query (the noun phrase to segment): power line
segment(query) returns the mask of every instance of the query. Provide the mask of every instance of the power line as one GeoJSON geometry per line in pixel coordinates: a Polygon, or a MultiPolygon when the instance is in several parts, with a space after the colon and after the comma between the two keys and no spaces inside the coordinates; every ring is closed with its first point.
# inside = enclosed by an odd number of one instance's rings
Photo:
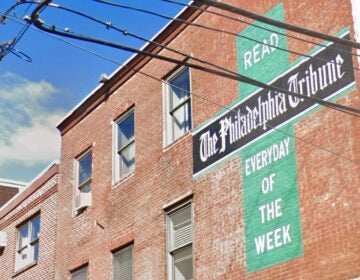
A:
{"type": "MultiPolygon", "coordinates": [[[[313,58],[318,61],[329,62],[326,58],[316,57],[306,54],[277,46],[246,36],[236,33],[207,26],[203,25],[177,18],[170,17],[162,14],[157,13],[142,9],[136,8],[129,6],[115,3],[104,0],[93,0],[93,1],[125,9],[133,10],[146,13],[167,19],[186,24],[190,26],[193,26],[217,32],[219,32],[241,38],[261,44],[271,48],[277,49],[286,52],[290,53],[309,58],[313,58]]],[[[345,52],[336,48],[329,46],[314,43],[314,44],[335,49],[341,51],[345,53],[349,53],[349,52],[345,52]]],[[[200,10],[204,10],[203,8],[195,6],[189,5],[183,5],[185,6],[194,7],[200,10]]],[[[277,31],[271,30],[275,33],[286,36],[286,34],[282,34],[277,31]]],[[[356,70],[360,70],[360,68],[352,66],[352,69],[356,70]]],[[[148,42],[148,39],[140,38],[143,40],[148,42]]],[[[353,56],[355,54],[350,52],[353,56]]],[[[333,62],[337,65],[339,63],[333,62]]],[[[165,1],[169,2],[166,0],[165,1]]],[[[174,1],[169,1],[172,2],[174,1]]],[[[177,3],[179,2],[174,2],[177,3]]]]}
{"type": "MultiPolygon", "coordinates": [[[[272,85],[268,85],[264,83],[237,73],[230,70],[226,69],[227,73],[217,70],[208,68],[185,61],[163,56],[149,51],[141,50],[123,45],[110,42],[95,38],[80,35],[76,35],[56,30],[54,27],[46,28],[43,21],[38,18],[38,10],[43,8],[47,5],[46,2],[50,2],[52,0],[47,0],[39,5],[33,12],[31,16],[31,21],[35,26],[44,31],[71,38],[99,44],[143,55],[148,57],[155,58],[179,65],[185,66],[209,73],[239,81],[254,85],[266,89],[283,93],[295,97],[299,97],[299,95],[290,91],[276,87],[272,85]]],[[[301,98],[305,99],[342,112],[354,115],[358,117],[360,116],[360,109],[350,107],[339,104],[326,101],[322,99],[310,96],[301,95],[301,98]]],[[[222,70],[225,71],[225,68],[211,63],[200,60],[202,62],[222,70]]],[[[191,57],[193,59],[199,61],[197,58],[191,57]]],[[[81,13],[74,11],[80,15],[81,13]]],[[[85,17],[90,18],[90,15],[85,17]]],[[[152,43],[152,40],[147,42],[152,43]]],[[[187,56],[187,53],[182,55],[187,56]]]]}
{"type": "MultiPolygon", "coordinates": [[[[34,23],[36,26],[44,31],[72,38],[104,45],[143,55],[168,61],[180,65],[182,65],[200,70],[206,72],[237,80],[271,90],[281,92],[295,97],[299,96],[298,94],[270,85],[265,84],[256,80],[249,78],[214,64],[193,57],[191,58],[205,64],[210,65],[229,73],[224,73],[220,71],[207,68],[187,62],[178,60],[152,53],[147,51],[130,48],[126,46],[113,43],[94,38],[71,34],[55,30],[54,25],[50,28],[45,28],[42,21],[38,19],[38,12],[47,6],[44,1],[36,8],[32,14],[31,20],[28,21],[34,23]]],[[[334,103],[310,96],[301,96],[303,98],[343,112],[352,114],[359,116],[360,110],[334,103]]],[[[105,23],[82,13],[62,7],[62,8],[98,22],[105,23]]],[[[149,42],[165,48],[166,47],[157,43],[146,40],[149,42]]],[[[172,49],[170,50],[182,55],[189,56],[184,54],[172,49]]],[[[52,6],[59,8],[59,5],[52,4],[52,6]]],[[[129,33],[121,30],[125,34],[129,33]]],[[[48,1],[49,4],[52,1],[48,1]]],[[[143,40],[147,39],[142,38],[143,40]]],[[[106,23],[107,27],[108,23],[106,23]]]]}
{"type": "MultiPolygon", "coordinates": [[[[144,72],[139,69],[132,68],[127,65],[122,64],[114,60],[92,51],[78,45],[65,40],[50,33],[43,31],[40,29],[36,29],[44,34],[62,42],[70,45],[77,48],[94,55],[102,59],[109,61],[122,67],[128,68],[130,70],[143,75],[147,77],[160,82],[161,83],[167,82],[153,76],[144,72]]],[[[331,150],[321,146],[315,144],[300,137],[293,135],[278,128],[268,125],[269,127],[286,135],[287,135],[314,147],[349,161],[356,164],[359,164],[359,161],[345,156],[342,154],[331,150]]],[[[193,92],[188,92],[192,95],[207,102],[211,103],[223,109],[230,111],[235,112],[232,108],[226,106],[212,100],[201,95],[197,94],[193,92]]]]}
{"type": "MultiPolygon", "coordinates": [[[[312,30],[301,27],[276,20],[269,18],[235,6],[230,5],[225,3],[212,0],[197,0],[199,2],[209,6],[215,7],[237,14],[250,18],[275,26],[298,33],[329,41],[343,44],[355,48],[360,49],[360,43],[345,39],[333,36],[327,34],[312,30]]],[[[162,1],[168,1],[164,0],[162,1]]]]}
{"type": "MultiPolygon", "coordinates": [[[[31,24],[27,23],[28,24],[23,24],[22,28],[14,38],[14,39],[8,42],[4,42],[1,46],[0,61],[10,52],[17,56],[18,57],[28,62],[32,61],[30,57],[23,52],[16,49],[15,48],[16,44],[18,43],[28,30],[31,24]]],[[[22,4],[29,4],[26,10],[25,9],[25,14],[29,10],[32,4],[37,4],[37,2],[32,2],[34,1],[29,2],[23,1],[18,1],[17,3],[13,5],[4,13],[0,13],[2,16],[0,22],[5,25],[6,20],[9,16],[10,12],[15,11],[16,7],[17,7],[22,4]]]]}
{"type": "MultiPolygon", "coordinates": [[[[267,31],[278,34],[279,35],[287,37],[303,42],[311,44],[317,46],[330,48],[338,51],[342,51],[341,50],[337,48],[330,45],[326,45],[321,43],[313,42],[313,41],[298,37],[291,34],[288,34],[280,32],[281,31],[271,29],[264,26],[261,26],[251,22],[224,14],[204,8],[191,4],[186,4],[178,1],[172,0],[161,0],[163,1],[180,5],[184,7],[189,7],[195,9],[200,10],[207,13],[215,15],[242,23],[267,31]]],[[[345,52],[350,54],[353,56],[359,57],[360,55],[356,53],[352,52],[345,52]]],[[[95,1],[103,2],[105,0],[92,0],[95,1]]],[[[353,69],[357,69],[359,68],[355,68],[353,69]]]]}
{"type": "MultiPolygon", "coordinates": [[[[60,37],[58,37],[44,31],[44,34],[62,42],[86,52],[113,63],[121,67],[127,68],[136,73],[138,73],[156,81],[163,83],[169,84],[169,82],[158,78],[144,72],[140,70],[121,63],[108,57],[106,57],[100,54],[90,50],[81,46],[65,40],[60,37]]],[[[315,148],[321,150],[338,157],[351,162],[355,164],[360,164],[358,160],[353,159],[343,155],[343,154],[336,152],[321,146],[290,133],[271,125],[267,124],[268,127],[281,133],[285,135],[289,136],[315,148]]],[[[229,107],[214,101],[208,98],[196,93],[192,91],[186,91],[193,96],[203,100],[216,106],[222,109],[236,113],[238,113],[229,107]]]]}

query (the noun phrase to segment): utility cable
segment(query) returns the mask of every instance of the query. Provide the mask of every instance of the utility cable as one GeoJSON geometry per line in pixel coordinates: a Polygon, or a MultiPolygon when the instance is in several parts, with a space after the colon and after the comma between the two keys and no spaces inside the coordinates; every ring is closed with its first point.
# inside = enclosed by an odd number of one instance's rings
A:
{"type": "MultiPolygon", "coordinates": [[[[151,14],[160,17],[178,22],[183,23],[187,25],[201,28],[234,36],[240,38],[267,46],[267,47],[277,49],[282,51],[309,58],[313,58],[316,60],[324,62],[330,62],[326,58],[316,57],[310,56],[312,55],[305,54],[295,51],[270,44],[262,41],[236,33],[228,31],[207,26],[203,25],[177,18],[173,18],[162,14],[157,13],[142,9],[136,8],[129,6],[115,3],[104,0],[92,0],[94,1],[113,6],[137,11],[151,14]]],[[[360,68],[352,66],[353,70],[360,70],[360,68]]],[[[194,6],[198,9],[204,10],[203,8],[194,6]]],[[[349,53],[338,49],[334,48],[345,53],[349,53]]],[[[323,45],[326,47],[331,47],[331,45],[329,46],[323,45]]],[[[338,64],[337,61],[333,63],[338,64]]],[[[148,41],[147,39],[144,40],[148,41]]],[[[174,1],[169,1],[172,2],[174,1]]]]}
{"type": "MultiPolygon", "coordinates": [[[[235,73],[225,73],[219,70],[211,69],[195,64],[189,62],[167,57],[147,51],[134,48],[123,45],[110,42],[95,38],[72,34],[60,31],[53,28],[46,28],[43,21],[39,20],[38,15],[39,17],[38,10],[44,8],[47,2],[52,2],[48,0],[39,5],[33,12],[31,16],[31,21],[35,26],[44,31],[67,37],[84,41],[91,42],[139,54],[149,57],[155,58],[176,64],[196,69],[205,72],[217,75],[257,86],[266,89],[279,92],[296,97],[300,97],[299,95],[290,91],[279,88],[275,86],[266,84],[248,77],[235,73]]],[[[360,116],[360,109],[350,107],[335,103],[330,102],[311,96],[301,95],[302,98],[342,112],[354,115],[358,117],[360,116]]]]}
{"type": "MultiPolygon", "coordinates": [[[[315,46],[325,47],[333,49],[337,51],[342,51],[341,49],[334,47],[330,45],[326,45],[322,43],[313,42],[313,41],[295,36],[295,35],[283,33],[277,30],[275,30],[268,28],[267,27],[258,25],[249,21],[248,21],[231,16],[214,11],[198,6],[191,4],[186,4],[178,1],[172,0],[162,0],[162,1],[176,4],[180,5],[184,7],[188,7],[194,9],[200,10],[207,13],[235,21],[251,26],[280,35],[286,37],[287,37],[303,42],[311,44],[315,46]]],[[[352,56],[359,57],[360,55],[356,53],[352,52],[345,52],[351,54],[352,56]]],[[[104,0],[92,0],[101,2],[104,0]]]]}
{"type": "MultiPolygon", "coordinates": [[[[126,68],[134,72],[134,73],[138,73],[153,80],[170,85],[169,81],[163,80],[138,69],[119,62],[111,58],[102,55],[79,45],[63,39],[50,33],[44,32],[38,29],[36,29],[44,34],[62,42],[76,48],[110,62],[115,64],[120,67],[126,68]]],[[[316,144],[308,140],[307,140],[276,127],[269,124],[266,125],[271,129],[278,131],[278,132],[293,138],[315,148],[323,151],[358,165],[360,161],[355,159],[350,158],[342,154],[316,144]]],[[[191,95],[206,102],[210,103],[222,109],[235,113],[238,112],[228,106],[219,103],[192,91],[186,91],[191,95]]],[[[174,84],[170,86],[175,87],[174,84]]],[[[262,124],[256,123],[260,125],[262,124]]]]}
{"type": "MultiPolygon", "coordinates": [[[[117,61],[97,53],[81,46],[68,41],[63,39],[48,32],[35,28],[33,29],[41,32],[45,35],[49,36],[54,39],[58,40],[64,43],[94,55],[102,59],[106,60],[115,64],[121,67],[127,68],[134,72],[145,76],[149,78],[160,82],[161,83],[168,83],[168,82],[153,76],[144,72],[139,69],[129,67],[128,65],[122,64],[117,61]]],[[[288,132],[283,131],[280,129],[267,124],[271,128],[279,132],[294,138],[308,145],[315,147],[315,148],[326,152],[348,161],[353,163],[357,165],[360,163],[358,160],[347,157],[340,153],[331,150],[313,143],[310,141],[303,139],[288,132]]],[[[188,93],[196,97],[212,104],[226,110],[230,111],[235,112],[232,108],[221,104],[203,96],[192,92],[188,93]]]]}
{"type": "MultiPolygon", "coordinates": [[[[1,52],[0,53],[0,61],[10,52],[12,53],[19,58],[31,63],[32,59],[30,57],[23,52],[16,49],[15,48],[16,44],[18,43],[28,30],[31,24],[27,22],[22,28],[14,38],[13,40],[6,42],[3,43],[0,47],[1,52]]],[[[26,14],[29,9],[30,9],[31,5],[36,3],[38,2],[34,2],[18,1],[17,3],[12,6],[4,13],[2,13],[2,16],[0,20],[0,23],[5,24],[6,20],[8,17],[10,12],[15,10],[16,7],[22,4],[29,4],[29,5],[25,11],[26,14]]]]}
{"type": "MultiPolygon", "coordinates": [[[[193,68],[210,73],[219,75],[225,77],[259,86],[259,87],[284,93],[295,97],[299,97],[299,95],[286,90],[283,90],[277,87],[271,85],[267,85],[258,81],[252,79],[238,74],[234,72],[228,73],[224,73],[220,71],[216,70],[209,69],[198,65],[187,62],[174,59],[149,52],[132,48],[126,46],[113,43],[94,38],[71,34],[54,30],[54,27],[48,28],[44,27],[42,21],[38,19],[38,14],[41,9],[45,8],[46,2],[50,3],[52,1],[45,1],[38,6],[34,11],[29,22],[33,22],[35,26],[44,31],[51,32],[55,34],[81,40],[100,44],[116,48],[135,53],[142,54],[149,57],[156,58],[168,61],[176,64],[185,66],[193,68]]],[[[353,114],[359,116],[360,109],[353,108],[330,102],[317,98],[309,96],[300,96],[304,99],[312,100],[312,101],[337,110],[347,113],[353,114]]],[[[58,5],[52,4],[53,7],[58,5]]]]}
{"type": "MultiPolygon", "coordinates": [[[[328,41],[339,43],[355,48],[360,49],[360,43],[353,41],[333,36],[327,34],[312,30],[301,27],[276,20],[266,17],[238,7],[227,4],[222,2],[211,0],[196,0],[199,2],[209,6],[214,7],[237,14],[250,18],[254,19],[261,22],[275,26],[298,33],[321,39],[328,41]]],[[[162,1],[168,1],[164,0],[162,1]]]]}
{"type": "MultiPolygon", "coordinates": [[[[157,46],[163,49],[165,49],[174,53],[180,55],[184,57],[184,59],[191,58],[191,59],[215,68],[228,72],[232,74],[237,75],[237,72],[232,71],[224,67],[215,64],[205,60],[191,56],[190,55],[176,50],[168,47],[155,41],[151,40],[148,39],[133,33],[127,30],[117,27],[110,22],[108,21],[103,21],[88,15],[81,12],[58,5],[56,8],[62,9],[69,12],[76,14],[83,17],[100,24],[104,25],[108,29],[113,29],[122,33],[123,35],[132,37],[136,39],[138,39],[146,43],[157,46]]],[[[55,25],[52,29],[56,28],[55,25]]]]}

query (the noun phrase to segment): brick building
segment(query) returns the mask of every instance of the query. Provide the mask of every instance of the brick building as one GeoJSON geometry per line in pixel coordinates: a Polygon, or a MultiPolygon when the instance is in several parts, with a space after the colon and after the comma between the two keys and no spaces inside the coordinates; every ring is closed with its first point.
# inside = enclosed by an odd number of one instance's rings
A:
{"type": "MultiPolygon", "coordinates": [[[[345,40],[355,38],[356,4],[349,1],[274,0],[256,1],[228,0],[226,4],[242,7],[229,12],[224,2],[216,2],[219,7],[207,6],[197,1],[191,3],[202,9],[186,8],[152,39],[166,48],[149,43],[141,49],[160,59],[141,54],[133,56],[68,114],[58,126],[62,136],[59,189],[52,197],[58,204],[57,213],[51,228],[55,249],[48,261],[55,260],[49,272],[56,279],[354,279],[360,278],[360,213],[359,192],[360,120],[352,108],[360,108],[358,62],[349,43],[341,44],[345,40]],[[314,37],[289,30],[293,25],[320,32],[314,37]],[[243,16],[241,8],[256,13],[256,19],[243,16]],[[270,24],[263,23],[263,15],[275,21],[270,24]],[[251,83],[244,83],[243,75],[252,79],[251,83]]],[[[35,204],[20,223],[38,213],[40,205],[35,204]]],[[[51,275],[36,279],[53,279],[51,275]]],[[[4,229],[1,218],[0,230],[4,229]]]]}
{"type": "Polygon", "coordinates": [[[1,207],[5,204],[12,198],[17,194],[23,190],[26,185],[27,184],[23,182],[11,181],[13,180],[0,179],[0,207],[1,207]]]}
{"type": "Polygon", "coordinates": [[[58,173],[59,167],[58,163],[53,163],[47,168],[36,178],[24,188],[24,190],[15,196],[5,205],[0,208],[0,280],[17,279],[54,279],[55,267],[55,245],[57,217],[57,194],[59,177],[58,173]]]}
{"type": "Polygon", "coordinates": [[[62,136],[61,186],[59,196],[56,279],[86,279],[111,279],[132,273],[134,279],[353,279],[360,276],[360,220],[359,187],[360,124],[359,117],[317,104],[320,99],[359,109],[358,62],[351,55],[351,46],[340,44],[336,38],[354,38],[353,9],[350,1],[260,1],[254,6],[252,1],[234,1],[225,2],[273,19],[331,35],[335,42],[311,37],[252,19],[215,7],[209,7],[204,11],[187,7],[177,18],[190,24],[172,21],[153,39],[167,48],[146,44],[141,50],[180,61],[175,63],[138,54],[130,59],[71,112],[58,126],[62,136]],[[272,86],[264,89],[226,77],[209,73],[189,64],[221,70],[202,61],[207,61],[272,86]],[[286,90],[303,95],[301,99],[289,94],[286,90]],[[173,53],[172,48],[186,55],[173,53]]]}

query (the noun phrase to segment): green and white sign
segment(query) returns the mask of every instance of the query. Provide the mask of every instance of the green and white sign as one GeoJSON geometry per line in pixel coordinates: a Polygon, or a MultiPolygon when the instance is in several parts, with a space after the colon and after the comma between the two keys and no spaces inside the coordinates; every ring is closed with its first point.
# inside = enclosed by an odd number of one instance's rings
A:
{"type": "MultiPolygon", "coordinates": [[[[248,146],[241,151],[242,158],[243,194],[245,217],[245,231],[246,249],[247,271],[251,272],[303,255],[302,247],[301,224],[299,210],[298,188],[294,138],[287,136],[283,133],[275,131],[262,140],[248,146]]],[[[288,62],[287,42],[284,30],[258,22],[242,32],[237,40],[239,73],[252,78],[268,83],[282,73],[289,67],[288,62]],[[256,40],[244,40],[241,36],[256,40]]],[[[283,6],[279,4],[264,16],[284,22],[283,6]]],[[[239,91],[243,100],[256,90],[252,85],[241,83],[239,91]]],[[[286,129],[289,135],[293,135],[292,124],[281,130],[286,129]]]]}
{"type": "MultiPolygon", "coordinates": [[[[237,38],[238,64],[239,73],[258,80],[264,83],[268,83],[273,79],[281,74],[284,70],[288,68],[288,57],[286,36],[280,34],[285,34],[284,30],[275,26],[271,26],[261,22],[255,22],[242,32],[237,38]]],[[[283,6],[281,2],[264,16],[275,19],[280,21],[284,21],[283,6]]],[[[239,83],[239,92],[241,92],[241,99],[243,99],[258,89],[256,86],[245,83],[239,83]]]]}
{"type": "MultiPolygon", "coordinates": [[[[294,138],[290,137],[278,132],[274,132],[261,141],[259,141],[246,148],[242,151],[243,197],[244,201],[245,221],[247,271],[250,272],[302,255],[302,243],[299,207],[295,145],[294,138]]],[[[288,125],[286,128],[282,128],[282,131],[287,130],[292,136],[292,126],[288,125]]]]}
{"type": "MultiPolygon", "coordinates": [[[[275,27],[256,22],[240,33],[237,39],[238,71],[243,75],[273,86],[272,90],[265,88],[259,88],[243,83],[239,83],[239,98],[230,106],[232,110],[225,110],[214,118],[204,126],[193,131],[193,169],[194,177],[200,176],[234,156],[240,156],[242,161],[242,174],[245,228],[246,260],[247,272],[253,272],[303,255],[303,248],[298,187],[298,172],[296,162],[296,150],[293,126],[300,119],[308,116],[321,107],[303,97],[314,97],[324,100],[333,100],[353,90],[355,85],[351,48],[338,43],[324,42],[321,47],[315,48],[311,54],[301,58],[291,66],[289,63],[285,31],[275,27]],[[283,93],[283,89],[298,95],[296,96],[283,93]]],[[[283,5],[279,4],[265,15],[280,21],[284,20],[283,5]]],[[[339,33],[339,37],[348,37],[348,27],[339,33]]]]}

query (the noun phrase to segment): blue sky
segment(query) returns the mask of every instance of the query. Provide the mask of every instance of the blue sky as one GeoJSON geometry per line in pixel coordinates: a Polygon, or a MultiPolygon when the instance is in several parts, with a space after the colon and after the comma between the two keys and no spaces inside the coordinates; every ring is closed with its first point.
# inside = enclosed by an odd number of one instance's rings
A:
{"type": "MultiPolygon", "coordinates": [[[[56,127],[63,117],[98,85],[99,78],[102,73],[111,74],[133,53],[126,52],[103,46],[63,37],[54,37],[33,27],[29,27],[14,48],[30,57],[33,62],[28,62],[10,53],[0,61],[0,178],[18,181],[31,181],[54,160],[59,160],[60,154],[60,135],[56,127]]],[[[109,21],[115,26],[149,39],[153,37],[168,21],[156,16],[107,5],[91,0],[60,0],[51,2],[88,14],[103,21],[109,21]]],[[[110,30],[103,26],[57,8],[48,7],[41,13],[40,18],[45,21],[45,25],[55,25],[57,30],[64,30],[138,48],[142,46],[144,42],[130,38],[115,30],[110,30]]],[[[0,24],[0,45],[9,41],[20,35],[25,23],[22,19],[25,15],[30,15],[37,4],[22,4],[9,14],[4,24],[0,24]]],[[[179,5],[160,0],[112,0],[112,2],[148,10],[173,17],[183,8],[179,5]]],[[[17,2],[16,0],[0,0],[0,18],[6,10],[17,2]]]]}

